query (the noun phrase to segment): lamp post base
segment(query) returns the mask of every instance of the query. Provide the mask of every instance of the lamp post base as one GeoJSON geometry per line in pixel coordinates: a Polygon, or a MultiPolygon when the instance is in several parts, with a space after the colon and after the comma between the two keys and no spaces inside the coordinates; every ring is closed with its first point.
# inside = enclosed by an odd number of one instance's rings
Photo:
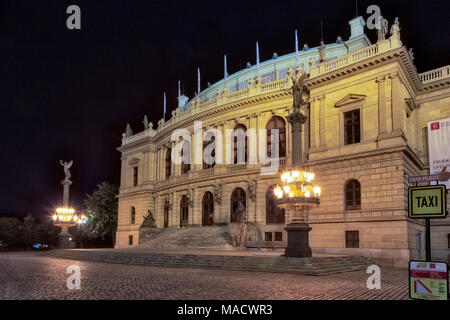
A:
{"type": "Polygon", "coordinates": [[[309,231],[313,229],[307,224],[305,223],[291,223],[286,226],[285,229],[287,232],[288,237],[287,246],[285,250],[285,256],[288,257],[300,257],[298,258],[312,257],[312,253],[311,249],[309,245],[309,231]]]}
{"type": "Polygon", "coordinates": [[[64,249],[71,248],[71,239],[70,241],[71,235],[68,230],[68,226],[66,225],[62,225],[61,227],[61,231],[58,236],[58,248],[60,249],[64,249]]]}
{"type": "Polygon", "coordinates": [[[71,248],[70,234],[66,235],[67,234],[61,234],[59,235],[58,236],[58,248],[60,249],[64,249],[71,248]]]}

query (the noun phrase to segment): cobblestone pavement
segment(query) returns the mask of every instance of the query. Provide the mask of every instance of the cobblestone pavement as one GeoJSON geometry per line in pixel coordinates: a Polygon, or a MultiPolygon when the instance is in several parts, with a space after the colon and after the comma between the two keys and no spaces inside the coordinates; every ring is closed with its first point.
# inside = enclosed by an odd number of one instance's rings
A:
{"type": "Polygon", "coordinates": [[[35,253],[0,253],[0,299],[171,299],[190,300],[194,299],[235,300],[282,300],[335,299],[341,300],[356,299],[408,299],[408,278],[406,269],[381,269],[381,290],[368,290],[365,284],[369,275],[362,271],[320,277],[296,275],[238,271],[208,270],[181,268],[171,268],[99,263],[63,260],[40,256],[35,253]],[[77,264],[81,270],[81,290],[67,290],[66,282],[70,274],[66,274],[66,267],[77,264]]]}

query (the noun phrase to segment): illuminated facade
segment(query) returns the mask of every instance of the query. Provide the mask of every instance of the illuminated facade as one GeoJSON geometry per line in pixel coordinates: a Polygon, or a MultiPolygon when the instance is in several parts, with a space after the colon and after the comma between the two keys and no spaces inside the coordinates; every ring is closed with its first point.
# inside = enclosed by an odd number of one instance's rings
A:
{"type": "MultiPolygon", "coordinates": [[[[313,48],[305,48],[299,52],[273,58],[256,66],[250,66],[208,87],[186,103],[181,103],[168,121],[160,120],[156,129],[151,126],[136,135],[127,130],[118,149],[122,155],[117,247],[126,247],[139,244],[139,228],[148,212],[152,212],[158,228],[227,224],[239,220],[236,214],[244,206],[246,221],[254,223],[259,231],[248,235],[248,240],[285,240],[284,227],[289,217],[275,205],[273,187],[280,183],[280,172],[270,175],[261,175],[261,164],[173,164],[170,150],[176,146],[170,136],[175,129],[184,128],[189,130],[194,140],[194,121],[202,121],[202,132],[214,127],[223,133],[224,159],[233,159],[237,142],[225,136],[226,129],[280,129],[279,165],[281,171],[290,168],[291,156],[290,125],[286,118],[292,110],[289,75],[301,68],[310,75],[306,83],[310,91],[310,108],[302,111],[309,117],[303,131],[303,155],[308,170],[315,173],[315,182],[321,186],[321,206],[310,211],[308,220],[311,227],[310,242],[313,252],[344,253],[367,256],[391,264],[403,264],[411,258],[424,257],[424,222],[407,218],[407,177],[428,174],[427,132],[426,128],[429,121],[450,117],[450,66],[418,74],[408,49],[401,42],[398,25],[394,24],[386,38],[372,45],[364,32],[364,20],[360,16],[350,21],[351,35],[348,40],[313,48]]],[[[435,255],[447,259],[450,225],[449,218],[433,222],[432,244],[435,255]]],[[[201,142],[191,147],[191,159],[206,146],[201,142]]]]}

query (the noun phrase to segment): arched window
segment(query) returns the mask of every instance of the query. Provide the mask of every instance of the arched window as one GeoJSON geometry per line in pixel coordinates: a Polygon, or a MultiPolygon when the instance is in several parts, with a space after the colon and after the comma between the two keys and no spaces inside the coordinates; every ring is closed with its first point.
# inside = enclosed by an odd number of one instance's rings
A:
{"type": "Polygon", "coordinates": [[[184,195],[181,200],[180,207],[180,227],[184,227],[188,225],[188,221],[189,207],[188,199],[186,195],[184,195]]]}
{"type": "Polygon", "coordinates": [[[285,209],[280,209],[276,204],[276,199],[274,195],[274,191],[275,185],[269,187],[266,193],[266,223],[269,224],[284,224],[285,222],[285,209]]]}
{"type": "MultiPolygon", "coordinates": [[[[189,163],[185,163],[184,158],[184,149],[190,150],[190,143],[191,142],[187,141],[182,142],[185,144],[184,147],[181,152],[182,161],[181,168],[181,174],[186,174],[190,171],[191,167],[190,162],[189,160],[189,163]]],[[[189,158],[190,160],[190,155],[189,154],[189,158]]],[[[188,158],[187,155],[186,158],[188,158]]]]}
{"type": "Polygon", "coordinates": [[[166,152],[165,163],[165,178],[168,179],[171,175],[171,168],[172,164],[171,153],[171,148],[168,148],[166,152]]]}
{"type": "Polygon", "coordinates": [[[349,180],[345,185],[345,209],[348,210],[360,210],[361,208],[361,187],[359,181],[355,180],[349,180]]]}
{"type": "Polygon", "coordinates": [[[131,206],[130,215],[130,224],[135,224],[135,219],[136,213],[134,205],[132,208],[131,206]]]}
{"type": "Polygon", "coordinates": [[[232,193],[230,201],[231,201],[230,205],[231,213],[230,211],[231,217],[231,222],[241,222],[246,220],[246,194],[244,190],[240,188],[236,188],[232,193]]]}
{"type": "Polygon", "coordinates": [[[269,121],[266,126],[267,132],[267,153],[268,157],[271,157],[271,136],[272,130],[276,130],[275,129],[279,130],[279,158],[287,157],[286,156],[286,125],[284,119],[280,117],[276,116],[273,116],[269,121]]]}
{"type": "Polygon", "coordinates": [[[215,137],[213,133],[211,132],[207,132],[205,135],[205,137],[207,137],[206,141],[203,142],[203,169],[209,169],[214,167],[215,165],[215,154],[216,156],[215,147],[211,152],[211,157],[214,157],[214,159],[213,163],[209,163],[209,164],[205,162],[205,150],[210,144],[214,143],[215,139],[215,137]]]}
{"type": "Polygon", "coordinates": [[[202,225],[205,226],[209,226],[213,225],[214,221],[214,197],[212,193],[210,192],[205,192],[202,202],[202,225]]]}
{"type": "Polygon", "coordinates": [[[241,124],[239,124],[234,128],[233,139],[233,149],[234,153],[233,162],[235,164],[241,163],[246,163],[247,161],[247,147],[248,141],[246,133],[247,133],[247,129],[245,125],[241,124]],[[245,136],[242,135],[245,134],[245,136]],[[243,154],[241,153],[244,152],[243,154]]]}

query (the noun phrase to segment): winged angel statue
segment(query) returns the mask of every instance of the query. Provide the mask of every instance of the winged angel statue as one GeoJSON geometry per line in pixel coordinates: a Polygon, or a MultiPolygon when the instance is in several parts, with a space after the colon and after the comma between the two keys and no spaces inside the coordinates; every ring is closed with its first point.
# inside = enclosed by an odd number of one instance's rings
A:
{"type": "Polygon", "coordinates": [[[64,160],[60,160],[60,164],[64,167],[65,179],[63,180],[70,181],[69,179],[71,178],[70,170],[69,170],[73,164],[73,160],[72,159],[69,163],[62,161],[64,160]]]}

